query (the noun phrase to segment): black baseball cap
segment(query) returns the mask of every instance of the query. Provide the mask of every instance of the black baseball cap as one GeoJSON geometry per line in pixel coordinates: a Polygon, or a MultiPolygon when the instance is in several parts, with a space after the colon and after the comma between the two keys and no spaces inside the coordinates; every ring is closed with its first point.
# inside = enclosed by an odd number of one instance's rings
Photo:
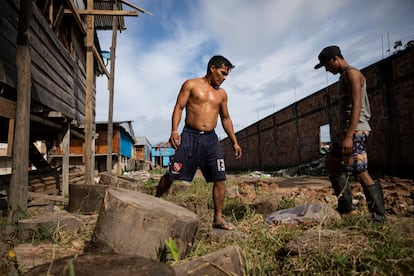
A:
{"type": "Polygon", "coordinates": [[[339,47],[334,45],[333,46],[329,46],[324,48],[320,53],[318,56],[319,62],[318,64],[314,66],[314,69],[318,69],[323,66],[329,60],[335,57],[336,56],[341,55],[341,51],[339,47]]]}

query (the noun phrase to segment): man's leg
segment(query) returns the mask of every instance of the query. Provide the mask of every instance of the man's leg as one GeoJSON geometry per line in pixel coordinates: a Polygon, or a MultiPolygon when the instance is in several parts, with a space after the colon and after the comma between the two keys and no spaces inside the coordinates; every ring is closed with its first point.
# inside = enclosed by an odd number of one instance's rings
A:
{"type": "Polygon", "coordinates": [[[236,228],[231,223],[227,222],[223,219],[222,214],[224,204],[225,192],[225,180],[219,180],[221,181],[216,181],[214,182],[213,191],[214,211],[213,226],[214,228],[218,228],[226,230],[233,230],[236,228]]]}
{"type": "Polygon", "coordinates": [[[329,156],[326,163],[326,168],[329,174],[329,179],[336,195],[338,200],[338,205],[337,209],[340,214],[346,214],[352,212],[354,208],[352,201],[352,193],[350,185],[348,181],[347,173],[344,170],[343,158],[339,157],[335,157],[329,156]]]}
{"type": "Polygon", "coordinates": [[[339,213],[344,214],[351,213],[354,209],[354,208],[352,200],[352,193],[350,185],[348,179],[347,175],[344,173],[340,174],[342,175],[334,176],[329,176],[330,181],[338,200],[338,205],[337,209],[339,213]]]}
{"type": "Polygon", "coordinates": [[[173,181],[169,178],[168,173],[165,173],[161,178],[157,187],[156,194],[155,196],[157,197],[161,197],[164,193],[168,191],[171,186],[173,181]]]}
{"type": "Polygon", "coordinates": [[[385,221],[385,206],[383,192],[381,187],[379,183],[374,181],[369,174],[367,170],[363,172],[356,175],[356,176],[362,186],[366,197],[368,208],[372,215],[373,221],[381,223],[385,221]]]}

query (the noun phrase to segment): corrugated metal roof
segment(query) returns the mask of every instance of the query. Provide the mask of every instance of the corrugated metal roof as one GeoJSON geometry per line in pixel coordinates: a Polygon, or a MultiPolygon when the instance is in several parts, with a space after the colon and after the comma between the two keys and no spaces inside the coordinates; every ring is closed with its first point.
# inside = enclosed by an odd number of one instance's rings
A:
{"type": "MultiPolygon", "coordinates": [[[[123,11],[123,5],[129,6],[133,11],[137,11],[151,15],[151,13],[125,0],[94,0],[94,10],[104,10],[109,11],[114,10],[123,11]]],[[[112,30],[113,20],[113,16],[95,15],[94,19],[95,25],[95,30],[112,30]]],[[[88,0],[71,0],[74,4],[79,10],[86,10],[86,4],[88,0]]],[[[118,16],[118,30],[121,31],[126,29],[125,23],[124,16],[118,16]]]]}
{"type": "Polygon", "coordinates": [[[151,147],[152,146],[151,144],[145,136],[141,136],[139,137],[135,137],[136,142],[135,145],[142,145],[151,147]]]}
{"type": "MultiPolygon", "coordinates": [[[[94,9],[99,10],[123,10],[122,4],[118,1],[114,0],[94,0],[94,9]],[[114,6],[115,3],[115,8],[114,6]]],[[[113,19],[112,16],[99,16],[94,17],[95,25],[95,30],[112,30],[112,23],[113,19]]],[[[86,10],[86,0],[71,0],[74,4],[79,10],[86,10]]],[[[125,30],[126,28],[124,18],[123,16],[118,16],[119,23],[118,26],[118,30],[125,30]]]]}
{"type": "MultiPolygon", "coordinates": [[[[118,1],[114,0],[97,0],[99,1],[94,1],[94,9],[99,10],[123,10],[122,4],[118,1]]],[[[112,30],[113,17],[111,16],[95,16],[95,29],[100,30],[112,30]]],[[[118,16],[118,30],[124,30],[126,29],[124,17],[122,16],[118,16]]]]}

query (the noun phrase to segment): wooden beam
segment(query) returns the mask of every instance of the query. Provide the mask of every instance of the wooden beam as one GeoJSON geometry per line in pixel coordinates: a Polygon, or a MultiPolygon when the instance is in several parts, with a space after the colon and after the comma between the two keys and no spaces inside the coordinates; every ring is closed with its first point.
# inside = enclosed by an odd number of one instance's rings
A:
{"type": "MultiPolygon", "coordinates": [[[[75,19],[83,34],[86,35],[86,27],[81,17],[78,9],[76,8],[71,0],[66,0],[67,3],[70,9],[70,10],[65,9],[65,14],[70,13],[74,15],[75,19]]],[[[102,59],[102,56],[98,52],[95,45],[93,44],[94,51],[93,52],[94,55],[101,67],[107,77],[109,78],[109,73],[106,68],[102,59]]]]}
{"type": "MultiPolygon", "coordinates": [[[[60,130],[64,127],[63,126],[59,124],[52,122],[41,117],[36,115],[31,114],[30,116],[30,120],[47,126],[53,128],[60,130]]],[[[73,129],[71,129],[71,134],[81,139],[85,139],[84,135],[73,129]]]]}
{"type": "Polygon", "coordinates": [[[86,33],[86,28],[85,24],[81,18],[80,13],[79,15],[77,7],[74,4],[72,0],[66,0],[66,2],[75,18],[75,20],[80,28],[83,34],[85,35],[86,33]]]}
{"type": "MultiPolygon", "coordinates": [[[[113,17],[112,28],[112,41],[111,52],[110,77],[108,85],[109,91],[109,100],[108,115],[107,138],[107,157],[106,168],[108,173],[111,174],[112,172],[112,146],[113,142],[112,138],[113,134],[113,112],[114,90],[115,65],[116,55],[117,37],[118,21],[118,17],[113,17]]],[[[114,10],[116,7],[114,3],[114,10]]]]}
{"type": "Polygon", "coordinates": [[[70,202],[69,201],[69,199],[61,196],[51,195],[44,194],[32,192],[28,192],[28,196],[32,198],[38,198],[45,199],[53,201],[58,201],[66,203],[70,202]]]}
{"type": "Polygon", "coordinates": [[[91,10],[85,9],[87,10],[78,10],[78,13],[81,15],[85,15],[104,16],[138,16],[138,12],[134,11],[113,10],[91,10]]]}
{"type": "Polygon", "coordinates": [[[53,0],[49,2],[48,15],[49,22],[52,26],[53,24],[54,19],[53,16],[53,0]]]}
{"type": "Polygon", "coordinates": [[[68,197],[69,195],[69,169],[70,161],[69,163],[70,139],[70,125],[69,122],[63,130],[63,137],[61,145],[62,151],[62,196],[64,197],[68,197]]]}
{"type": "Polygon", "coordinates": [[[153,14],[133,4],[129,2],[124,0],[122,0],[118,1],[124,4],[141,12],[149,15],[153,16],[153,14]]]}
{"type": "Polygon", "coordinates": [[[31,60],[30,49],[29,32],[32,13],[32,6],[35,3],[31,0],[21,0],[20,4],[17,33],[16,58],[17,92],[15,131],[14,135],[13,144],[12,173],[10,182],[8,214],[6,233],[11,235],[15,231],[14,227],[20,217],[26,210],[28,206],[27,198],[28,194],[28,177],[29,149],[30,123],[31,88],[32,84],[31,77],[31,60]]]}
{"type": "Polygon", "coordinates": [[[9,127],[7,145],[8,143],[7,150],[7,155],[8,157],[12,157],[13,147],[14,132],[15,120],[16,119],[12,118],[10,119],[9,120],[9,127]]]}
{"type": "Polygon", "coordinates": [[[16,102],[11,100],[5,99],[7,98],[0,97],[0,116],[2,117],[11,118],[15,118],[16,114],[16,102]]]}
{"type": "Polygon", "coordinates": [[[63,5],[61,5],[58,11],[55,19],[53,23],[53,28],[56,32],[58,30],[62,21],[64,13],[64,9],[63,5]]]}
{"type": "Polygon", "coordinates": [[[104,73],[108,78],[110,78],[110,74],[106,68],[106,67],[104,63],[101,55],[96,48],[96,47],[97,46],[93,45],[93,52],[94,56],[98,62],[104,73]]]}
{"type": "MultiPolygon", "coordinates": [[[[93,54],[94,38],[94,15],[87,15],[86,18],[87,25],[86,40],[86,90],[85,113],[85,134],[84,153],[83,157],[85,168],[85,183],[89,185],[94,184],[94,180],[93,176],[94,172],[94,152],[93,141],[94,137],[93,124],[93,104],[94,82],[94,58],[93,54]]],[[[93,0],[87,0],[87,10],[93,10],[93,0]]]]}

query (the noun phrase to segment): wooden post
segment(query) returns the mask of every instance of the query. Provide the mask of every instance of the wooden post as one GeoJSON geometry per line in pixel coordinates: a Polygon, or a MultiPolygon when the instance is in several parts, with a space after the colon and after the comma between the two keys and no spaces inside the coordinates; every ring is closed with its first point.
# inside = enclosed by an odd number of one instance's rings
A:
{"type": "Polygon", "coordinates": [[[13,144],[12,174],[10,184],[9,202],[8,225],[6,232],[11,235],[15,229],[13,226],[18,220],[21,214],[26,211],[28,205],[27,201],[28,197],[28,163],[29,157],[30,115],[31,93],[31,59],[29,45],[29,35],[30,23],[32,12],[32,0],[20,0],[20,9],[16,53],[17,91],[16,119],[15,124],[15,132],[13,144]]]}
{"type": "MultiPolygon", "coordinates": [[[[94,81],[94,58],[93,54],[94,38],[94,15],[87,15],[86,18],[87,25],[86,40],[86,90],[85,125],[85,142],[84,151],[85,173],[85,180],[86,184],[94,184],[93,173],[94,175],[94,158],[93,154],[94,150],[92,147],[94,133],[93,132],[93,103],[94,81]]],[[[87,10],[93,10],[93,0],[87,0],[87,10]]]]}
{"type": "MultiPolygon", "coordinates": [[[[111,174],[112,170],[112,147],[113,139],[112,141],[113,133],[113,112],[114,90],[115,64],[115,57],[117,38],[118,20],[118,16],[113,16],[112,31],[112,41],[110,61],[110,76],[108,85],[109,87],[109,104],[108,117],[107,140],[107,163],[106,168],[108,173],[111,174]]],[[[114,10],[116,6],[114,2],[114,10]]]]}
{"type": "Polygon", "coordinates": [[[9,125],[8,140],[7,155],[8,157],[12,157],[13,147],[14,132],[15,120],[14,118],[10,118],[9,121],[9,125]]]}
{"type": "Polygon", "coordinates": [[[69,164],[70,166],[69,158],[70,138],[70,123],[67,123],[66,127],[64,128],[64,132],[62,142],[62,149],[63,153],[62,160],[62,196],[66,198],[69,194],[69,164]]]}

